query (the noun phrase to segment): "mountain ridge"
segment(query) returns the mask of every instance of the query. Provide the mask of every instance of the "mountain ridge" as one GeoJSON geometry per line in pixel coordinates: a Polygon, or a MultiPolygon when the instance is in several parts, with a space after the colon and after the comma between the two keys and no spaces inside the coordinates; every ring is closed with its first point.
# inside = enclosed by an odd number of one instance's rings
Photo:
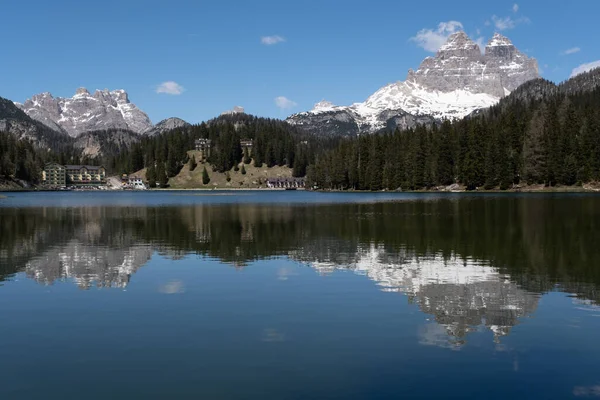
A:
{"type": "Polygon", "coordinates": [[[458,119],[466,116],[479,109],[490,107],[521,84],[529,80],[540,77],[536,59],[528,57],[517,49],[508,38],[497,33],[488,41],[483,55],[478,44],[461,31],[450,36],[445,44],[441,46],[434,57],[425,57],[417,70],[409,69],[406,80],[385,85],[361,103],[355,103],[349,106],[338,106],[326,101],[318,102],[312,110],[294,114],[287,118],[288,122],[312,133],[323,134],[341,134],[352,135],[364,132],[374,132],[382,129],[398,127],[402,129],[410,128],[420,124],[428,124],[445,119],[458,119]]]}
{"type": "Polygon", "coordinates": [[[44,92],[33,96],[22,104],[16,103],[17,107],[21,108],[27,115],[57,131],[66,133],[73,138],[85,132],[112,128],[128,130],[138,133],[142,133],[152,128],[152,124],[148,116],[134,104],[130,102],[127,92],[121,89],[109,91],[108,89],[97,90],[92,94],[85,88],[81,87],[76,90],[76,94],[72,98],[54,97],[50,92],[44,92]]]}

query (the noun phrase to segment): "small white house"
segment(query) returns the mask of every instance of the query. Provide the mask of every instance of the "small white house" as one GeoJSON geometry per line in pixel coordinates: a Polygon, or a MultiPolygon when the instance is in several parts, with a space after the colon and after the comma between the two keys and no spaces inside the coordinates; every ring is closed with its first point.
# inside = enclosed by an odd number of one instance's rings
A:
{"type": "Polygon", "coordinates": [[[133,189],[142,190],[143,190],[147,189],[141,177],[135,176],[129,176],[128,179],[128,186],[133,189]]]}

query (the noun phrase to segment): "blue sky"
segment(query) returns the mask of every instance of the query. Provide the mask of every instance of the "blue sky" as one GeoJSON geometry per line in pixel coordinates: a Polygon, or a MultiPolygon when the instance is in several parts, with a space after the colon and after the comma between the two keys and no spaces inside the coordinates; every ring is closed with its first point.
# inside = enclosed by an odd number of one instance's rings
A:
{"type": "Polygon", "coordinates": [[[520,50],[538,59],[542,76],[557,82],[568,78],[575,67],[600,59],[597,18],[600,13],[600,2],[581,2],[579,6],[557,1],[459,1],[332,1],[182,1],[178,0],[62,1],[31,0],[4,2],[1,13],[5,37],[0,78],[0,96],[21,102],[37,93],[48,91],[57,96],[72,96],[77,88],[127,90],[131,101],[147,112],[154,123],[174,115],[194,123],[209,119],[237,105],[256,115],[283,118],[292,113],[311,109],[314,103],[326,99],[340,105],[362,101],[384,84],[405,79],[408,68],[416,68],[443,37],[461,26],[474,39],[487,41],[496,30],[509,37],[520,50]]]}

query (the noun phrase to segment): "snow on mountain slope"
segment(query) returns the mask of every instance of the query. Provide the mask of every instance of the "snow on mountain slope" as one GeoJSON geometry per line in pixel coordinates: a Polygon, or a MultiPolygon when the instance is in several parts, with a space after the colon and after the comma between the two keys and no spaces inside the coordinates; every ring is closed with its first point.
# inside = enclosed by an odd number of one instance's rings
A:
{"type": "Polygon", "coordinates": [[[123,90],[96,90],[93,95],[85,88],[79,88],[72,98],[53,97],[51,93],[45,92],[34,96],[18,106],[32,118],[41,122],[55,130],[65,132],[75,138],[83,132],[108,129],[119,129],[128,130],[138,133],[144,133],[153,127],[149,117],[142,111],[129,101],[127,93],[123,90]]]}
{"type": "Polygon", "coordinates": [[[385,128],[409,128],[418,123],[427,123],[436,120],[461,118],[479,109],[491,106],[524,82],[539,77],[536,61],[519,52],[509,39],[497,33],[488,42],[483,55],[478,45],[463,32],[458,32],[450,36],[434,57],[426,57],[416,71],[409,70],[407,80],[386,85],[369,97],[365,102],[353,104],[349,106],[336,106],[324,100],[316,104],[311,111],[298,113],[289,117],[287,121],[313,133],[330,133],[355,134],[361,132],[372,132],[385,128]]]}

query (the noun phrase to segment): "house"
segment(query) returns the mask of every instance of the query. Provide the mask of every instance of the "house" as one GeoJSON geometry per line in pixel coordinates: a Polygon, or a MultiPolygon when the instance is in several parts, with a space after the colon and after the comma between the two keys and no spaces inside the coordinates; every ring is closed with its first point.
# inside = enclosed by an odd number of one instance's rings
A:
{"type": "Polygon", "coordinates": [[[66,169],[67,183],[78,185],[91,185],[106,184],[106,169],[102,166],[78,165],[66,165],[65,168],[66,169]]]}
{"type": "Polygon", "coordinates": [[[290,189],[305,188],[305,178],[271,178],[267,180],[267,187],[277,189],[290,189]]]}
{"type": "Polygon", "coordinates": [[[47,186],[64,187],[66,186],[66,170],[64,166],[56,163],[47,163],[44,167],[42,174],[42,183],[47,186]]]}
{"type": "Polygon", "coordinates": [[[252,149],[253,145],[253,139],[241,139],[240,142],[240,146],[243,148],[248,148],[249,152],[252,149]]]}
{"type": "Polygon", "coordinates": [[[212,141],[209,139],[200,138],[195,140],[195,150],[198,151],[202,152],[202,157],[205,158],[211,157],[210,156],[212,141]]]}
{"type": "Polygon", "coordinates": [[[143,181],[141,177],[137,176],[132,176],[131,174],[128,178],[127,182],[127,186],[130,188],[140,190],[145,190],[146,186],[143,181]]]}

